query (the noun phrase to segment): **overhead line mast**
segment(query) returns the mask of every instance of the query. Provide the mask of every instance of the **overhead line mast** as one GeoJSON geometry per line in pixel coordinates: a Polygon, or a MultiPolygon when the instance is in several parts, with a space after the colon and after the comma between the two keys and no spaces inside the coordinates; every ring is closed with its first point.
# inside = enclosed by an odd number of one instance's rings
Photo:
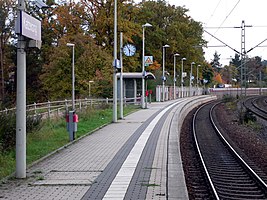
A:
{"type": "MultiPolygon", "coordinates": [[[[247,79],[247,75],[246,62],[247,53],[245,49],[245,28],[248,27],[253,27],[250,25],[245,25],[245,21],[243,19],[241,26],[239,27],[232,27],[233,28],[241,28],[241,52],[239,52],[235,49],[230,46],[210,33],[205,30],[204,31],[231,49],[237,53],[241,55],[241,66],[240,64],[241,70],[240,76],[241,82],[241,96],[246,96],[247,79]],[[245,89],[242,88],[245,87],[245,89]]],[[[256,47],[258,46],[263,43],[263,42],[267,40],[267,39],[257,45],[256,47]]],[[[253,50],[255,47],[253,49],[252,47],[249,51],[253,50]]],[[[226,28],[230,28],[230,27],[226,27],[226,28]]]]}

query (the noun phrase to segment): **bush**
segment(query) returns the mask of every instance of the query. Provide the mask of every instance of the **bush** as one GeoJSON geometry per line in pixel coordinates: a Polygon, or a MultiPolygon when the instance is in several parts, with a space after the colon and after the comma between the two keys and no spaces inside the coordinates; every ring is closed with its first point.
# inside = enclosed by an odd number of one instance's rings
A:
{"type": "MultiPolygon", "coordinates": [[[[11,112],[7,113],[8,114],[2,113],[0,115],[0,122],[1,120],[0,129],[0,150],[1,152],[5,152],[10,150],[14,148],[16,143],[16,117],[15,113],[11,112]]],[[[39,128],[41,120],[41,116],[32,115],[28,115],[26,119],[26,131],[27,133],[37,129],[38,128],[39,128]]]]}
{"type": "Polygon", "coordinates": [[[244,118],[244,120],[246,123],[251,122],[256,122],[257,118],[256,117],[251,111],[247,110],[245,113],[244,118]]]}
{"type": "Polygon", "coordinates": [[[11,148],[15,146],[16,132],[16,117],[14,113],[10,113],[6,114],[2,113],[0,116],[0,121],[2,122],[0,126],[0,147],[2,152],[10,150],[11,148]]]}

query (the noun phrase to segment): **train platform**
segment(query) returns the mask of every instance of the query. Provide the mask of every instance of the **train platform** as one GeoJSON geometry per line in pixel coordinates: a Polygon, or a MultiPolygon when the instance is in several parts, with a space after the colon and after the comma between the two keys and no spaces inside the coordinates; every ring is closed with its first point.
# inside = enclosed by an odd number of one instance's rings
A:
{"type": "Polygon", "coordinates": [[[105,126],[91,134],[78,140],[63,148],[35,164],[27,168],[27,179],[20,180],[16,179],[12,179],[0,184],[0,199],[21,200],[68,200],[105,199],[114,200],[125,199],[129,200],[144,199],[165,199],[186,200],[188,197],[184,176],[180,153],[179,138],[180,129],[183,120],[187,113],[194,107],[215,98],[211,96],[195,96],[197,97],[184,98],[171,101],[159,102],[148,104],[148,109],[143,109],[133,113],[120,120],[116,123],[112,123],[105,126]]]}

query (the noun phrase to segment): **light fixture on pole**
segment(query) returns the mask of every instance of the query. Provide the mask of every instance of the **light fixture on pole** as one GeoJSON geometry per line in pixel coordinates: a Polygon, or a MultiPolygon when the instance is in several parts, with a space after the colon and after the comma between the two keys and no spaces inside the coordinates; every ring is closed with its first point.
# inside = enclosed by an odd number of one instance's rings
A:
{"type": "Polygon", "coordinates": [[[69,43],[65,44],[69,47],[72,47],[72,110],[75,111],[75,76],[74,69],[75,71],[74,66],[74,52],[75,44],[69,43]]]}
{"type": "Polygon", "coordinates": [[[142,37],[143,42],[142,57],[142,92],[141,107],[144,108],[145,108],[145,28],[148,27],[152,27],[152,25],[148,23],[147,23],[143,25],[142,24],[143,34],[143,39],[142,37]]]}
{"type": "Polygon", "coordinates": [[[173,99],[176,99],[176,56],[180,56],[181,55],[177,53],[175,54],[174,55],[174,69],[173,84],[173,99]]]}
{"type": "Polygon", "coordinates": [[[166,44],[166,45],[163,46],[163,67],[162,71],[163,69],[162,82],[162,88],[163,92],[162,90],[163,96],[162,94],[163,98],[162,101],[165,101],[165,83],[166,79],[165,74],[165,48],[169,48],[170,46],[166,44]]]}
{"type": "Polygon", "coordinates": [[[190,81],[189,79],[190,83],[190,96],[192,96],[192,68],[195,63],[196,62],[191,62],[190,76],[190,81]]]}
{"type": "Polygon", "coordinates": [[[88,87],[89,97],[91,97],[91,83],[95,82],[91,80],[88,82],[88,87]]]}
{"type": "Polygon", "coordinates": [[[198,78],[199,71],[199,67],[202,65],[197,65],[197,76],[196,81],[197,91],[197,95],[200,95],[198,94],[199,90],[198,85],[199,79],[198,81],[199,77],[198,78]]]}
{"type": "Polygon", "coordinates": [[[186,59],[187,58],[182,58],[181,61],[181,96],[183,99],[183,63],[186,59]]]}

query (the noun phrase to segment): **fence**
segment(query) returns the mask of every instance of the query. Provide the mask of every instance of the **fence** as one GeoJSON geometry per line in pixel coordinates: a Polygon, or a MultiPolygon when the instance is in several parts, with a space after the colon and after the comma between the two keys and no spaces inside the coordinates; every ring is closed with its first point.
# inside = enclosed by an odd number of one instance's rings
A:
{"type": "MultiPolygon", "coordinates": [[[[175,99],[183,97],[195,96],[202,95],[205,91],[203,88],[199,87],[191,87],[191,90],[190,87],[183,87],[183,89],[180,87],[175,87],[175,93],[174,91],[174,87],[172,86],[165,86],[164,89],[164,101],[172,100],[175,99]]],[[[162,101],[163,95],[163,89],[162,85],[157,85],[156,90],[156,101],[158,101],[158,102],[162,101]]]]}
{"type": "MultiPolygon", "coordinates": [[[[63,116],[72,106],[72,101],[70,100],[65,100],[63,101],[51,101],[40,103],[36,103],[28,105],[26,107],[27,114],[40,115],[44,118],[49,118],[55,116],[63,116]]],[[[90,99],[84,98],[86,99],[79,99],[75,100],[75,108],[81,110],[85,108],[85,109],[89,107],[94,108],[100,107],[104,105],[112,105],[113,103],[113,99],[107,99],[109,98],[103,99],[90,99]]],[[[124,98],[124,105],[135,104],[140,104],[140,100],[132,98],[124,98]]],[[[16,108],[7,109],[7,108],[1,111],[0,110],[0,114],[7,114],[10,112],[15,112],[16,108]]]]}

